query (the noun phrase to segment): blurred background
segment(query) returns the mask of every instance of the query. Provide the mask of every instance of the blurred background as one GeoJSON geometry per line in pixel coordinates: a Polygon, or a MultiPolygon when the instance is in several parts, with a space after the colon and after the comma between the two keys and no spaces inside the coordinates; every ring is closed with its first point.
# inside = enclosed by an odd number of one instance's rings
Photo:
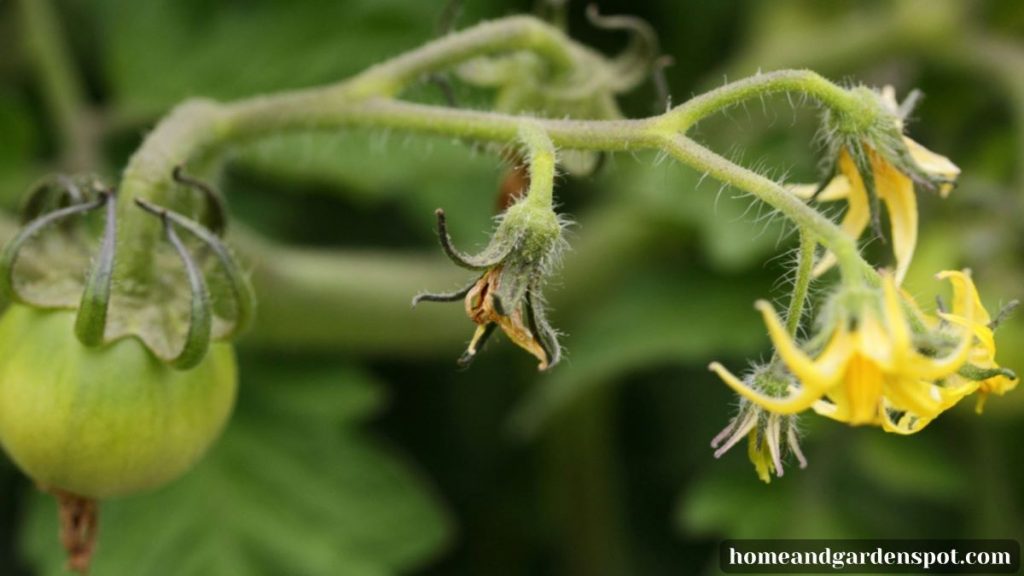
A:
{"type": "MultiPolygon", "coordinates": [[[[445,261],[436,246],[433,209],[445,207],[456,242],[467,250],[486,241],[506,165],[462,142],[362,130],[346,134],[288,136],[234,151],[222,185],[232,206],[234,243],[251,264],[260,301],[259,323],[239,344],[242,377],[238,409],[223,439],[195,471],[157,492],[104,504],[95,575],[641,575],[716,574],[718,540],[731,537],[895,538],[1024,536],[1024,390],[991,400],[980,418],[968,401],[909,439],[805,417],[807,470],[789,464],[785,477],[761,484],[741,446],[716,462],[707,444],[732,416],[734,398],[704,367],[714,358],[737,370],[770,350],[752,301],[787,298],[782,277],[794,239],[728,188],[652,155],[612,155],[592,177],[559,181],[558,200],[573,220],[572,251],[547,293],[569,356],[551,374],[537,374],[535,361],[499,336],[467,371],[454,365],[473,329],[460,304],[408,307],[415,292],[454,288],[469,279],[445,261]]],[[[35,179],[55,171],[94,171],[114,179],[147,130],[175,104],[192,95],[224,99],[332,82],[435,37],[445,3],[416,0],[10,0],[0,3],[0,228],[9,236],[19,199],[35,179]]],[[[971,266],[988,309],[1024,294],[1024,9],[1018,1],[600,1],[601,12],[634,14],[652,22],[675,65],[666,71],[674,102],[760,70],[808,67],[838,81],[925,91],[909,130],[915,139],[959,163],[964,177],[949,199],[921,195],[922,234],[908,286],[927,306],[939,286],[930,276],[940,269],[971,266]]],[[[732,111],[698,125],[695,137],[739,162],[797,182],[819,178],[815,110],[781,97],[732,111]]],[[[21,575],[62,573],[55,507],[4,459],[0,464],[0,572],[21,575]]],[[[593,28],[584,17],[585,2],[567,4],[570,34],[610,54],[625,46],[623,34],[593,28]]],[[[455,26],[536,9],[532,0],[465,0],[455,26]]],[[[1000,364],[1024,371],[1024,320],[1019,315],[1000,329],[1000,364]]],[[[663,109],[652,82],[620,101],[625,115],[639,118],[663,109]]],[[[455,86],[461,106],[481,106],[486,96],[455,86]]],[[[441,102],[436,85],[413,88],[412,100],[441,102]]],[[[887,264],[888,246],[875,241],[869,251],[887,264]]]]}

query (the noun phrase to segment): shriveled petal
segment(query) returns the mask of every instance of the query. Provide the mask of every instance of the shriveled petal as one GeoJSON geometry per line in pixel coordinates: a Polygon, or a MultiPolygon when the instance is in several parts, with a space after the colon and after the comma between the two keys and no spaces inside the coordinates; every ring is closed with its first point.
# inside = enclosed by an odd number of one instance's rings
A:
{"type": "Polygon", "coordinates": [[[531,354],[539,361],[538,369],[543,370],[547,369],[549,364],[549,360],[544,348],[531,331],[527,328],[523,322],[520,311],[518,310],[512,312],[509,316],[498,316],[497,322],[505,334],[511,341],[531,354]]]}
{"type": "Polygon", "coordinates": [[[947,197],[953,188],[952,182],[960,175],[960,169],[946,157],[933,152],[908,137],[904,137],[904,141],[909,151],[911,157],[922,170],[930,175],[949,181],[950,183],[941,184],[939,190],[942,197],[947,197]]]}
{"type": "Polygon", "coordinates": [[[800,469],[807,468],[808,462],[800,447],[797,432],[795,426],[791,424],[788,428],[786,435],[787,435],[787,442],[791,452],[794,454],[798,461],[800,469]]]}
{"type": "Polygon", "coordinates": [[[789,369],[800,381],[803,388],[817,391],[818,397],[825,390],[836,384],[842,376],[853,349],[852,339],[844,326],[840,323],[825,349],[817,360],[813,360],[803,352],[789,334],[777,314],[767,301],[759,301],[754,305],[763,315],[770,337],[777,352],[789,369]]]}
{"type": "Polygon", "coordinates": [[[767,410],[780,414],[794,414],[807,409],[821,396],[820,392],[806,386],[800,388],[786,397],[773,397],[751,388],[734,375],[718,362],[714,362],[709,365],[709,370],[715,373],[736,393],[767,410]]]}
{"type": "Polygon", "coordinates": [[[465,367],[472,363],[479,351],[494,332],[496,328],[496,324],[492,323],[478,325],[470,342],[466,349],[457,362],[461,366],[465,367]]]}
{"type": "Polygon", "coordinates": [[[880,199],[887,205],[891,227],[891,239],[896,262],[895,280],[897,284],[901,284],[909,268],[916,245],[918,225],[918,213],[913,183],[910,178],[896,169],[892,164],[876,153],[871,153],[871,162],[875,177],[876,189],[880,199]]]}
{"type": "Polygon", "coordinates": [[[772,415],[768,419],[764,432],[764,440],[767,445],[771,460],[776,476],[782,477],[784,474],[781,457],[781,425],[780,416],[776,415],[772,415]]]}
{"type": "Polygon", "coordinates": [[[717,459],[721,457],[744,437],[750,433],[758,422],[758,413],[754,410],[749,410],[746,415],[741,418],[738,416],[730,422],[729,426],[712,441],[712,448],[716,449],[713,456],[717,459]],[[719,442],[722,446],[718,446],[719,442]]]}
{"type": "MultiPolygon", "coordinates": [[[[847,209],[840,224],[841,229],[852,238],[859,238],[868,224],[871,216],[869,199],[862,177],[849,153],[845,149],[840,152],[838,166],[840,173],[846,180],[848,204],[847,209]]],[[[814,276],[820,276],[829,270],[836,262],[835,255],[827,251],[825,255],[813,270],[814,276]]]]}

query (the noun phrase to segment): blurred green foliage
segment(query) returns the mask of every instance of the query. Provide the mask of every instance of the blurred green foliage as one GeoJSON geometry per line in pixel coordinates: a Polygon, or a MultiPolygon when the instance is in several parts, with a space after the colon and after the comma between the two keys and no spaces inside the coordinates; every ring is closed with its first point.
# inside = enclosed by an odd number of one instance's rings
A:
{"type": "MultiPolygon", "coordinates": [[[[991,400],[982,419],[963,406],[911,439],[805,418],[809,467],[763,486],[739,449],[715,462],[706,443],[730,418],[733,398],[703,367],[714,357],[735,365],[767,353],[767,340],[750,304],[758,297],[785,298],[783,276],[794,239],[732,191],[655,156],[614,155],[594,177],[559,181],[561,207],[576,221],[564,270],[550,294],[556,324],[566,330],[567,363],[539,377],[530,358],[496,341],[469,371],[453,365],[472,329],[458,305],[408,310],[408,298],[422,289],[455,287],[464,279],[436,253],[432,209],[444,206],[460,245],[486,241],[504,165],[495,155],[461,143],[362,130],[351,134],[293,136],[253,144],[231,156],[224,172],[238,243],[252,262],[263,315],[242,344],[242,390],[237,414],[216,450],[187,477],[156,493],[105,504],[96,574],[563,574],[583,576],[716,573],[716,541],[725,537],[1021,537],[1024,533],[1024,457],[1013,440],[1024,431],[1022,392],[991,400]]],[[[838,79],[926,92],[910,130],[916,139],[960,163],[965,177],[950,199],[922,198],[922,239],[908,286],[926,302],[937,289],[931,275],[939,269],[971,265],[989,309],[1024,292],[1024,12],[1016,1],[616,1],[599,2],[603,13],[633,13],[653,22],[676,66],[667,71],[674,100],[760,70],[807,66],[838,79]]],[[[87,134],[101,173],[114,177],[147,129],[174,104],[192,95],[224,99],[330,82],[432,38],[443,4],[410,0],[147,0],[57,0],[58,32],[86,94],[87,134]]],[[[33,178],[67,166],[31,35],[14,2],[0,3],[0,202],[11,210],[33,178]]],[[[700,125],[695,136],[744,163],[795,181],[818,178],[813,113],[781,98],[734,111],[700,125]]],[[[54,507],[5,463],[0,470],[0,565],[15,575],[60,573],[54,507]]],[[[587,25],[581,4],[569,3],[571,33],[609,53],[622,47],[623,37],[587,25]]],[[[467,0],[457,25],[532,9],[531,1],[467,0]]],[[[1001,332],[1000,363],[1024,370],[1024,323],[1018,317],[1001,332]]],[[[655,111],[655,89],[647,85],[621,103],[630,117],[655,111]]],[[[440,102],[438,89],[425,84],[412,91],[416,100],[440,102]]],[[[463,105],[482,106],[487,95],[458,88],[463,105]]],[[[871,246],[882,262],[886,247],[871,246]]]]}

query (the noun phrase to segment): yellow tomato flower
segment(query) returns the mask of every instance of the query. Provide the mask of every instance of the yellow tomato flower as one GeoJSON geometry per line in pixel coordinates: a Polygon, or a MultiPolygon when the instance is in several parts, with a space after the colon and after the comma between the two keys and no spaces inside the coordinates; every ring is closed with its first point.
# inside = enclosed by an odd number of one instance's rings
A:
{"type": "MultiPolygon", "coordinates": [[[[897,285],[903,282],[917,244],[918,216],[911,161],[919,172],[917,176],[940,182],[938,189],[942,197],[947,196],[960,172],[959,168],[947,158],[931,151],[904,135],[896,144],[878,145],[867,139],[841,147],[838,152],[836,169],[838,173],[822,191],[816,185],[798,185],[789,187],[797,195],[806,199],[814,198],[820,201],[848,200],[848,207],[839,226],[851,237],[858,239],[867,227],[872,217],[869,193],[872,188],[879,200],[884,203],[889,214],[891,237],[896,264],[895,276],[897,285]],[[866,184],[865,178],[870,178],[871,185],[866,184]],[[902,146],[902,150],[888,149],[902,146]]],[[[902,132],[902,124],[892,88],[887,86],[881,93],[882,104],[891,113],[898,129],[902,132]]],[[[830,252],[814,268],[815,276],[821,275],[836,264],[835,256],[830,252]]]]}
{"type": "MultiPolygon", "coordinates": [[[[767,410],[781,414],[794,414],[810,408],[823,415],[853,425],[871,424],[909,433],[917,430],[976,388],[968,385],[945,386],[943,380],[955,374],[965,364],[972,350],[973,335],[965,329],[955,345],[942,356],[924,354],[914,345],[912,328],[904,311],[904,303],[891,275],[884,275],[881,298],[867,299],[855,313],[840,307],[827,344],[817,358],[810,357],[791,337],[771,305],[763,301],[757,303],[757,308],[763,313],[770,337],[781,360],[799,382],[800,386],[792,386],[787,397],[772,397],[750,388],[716,362],[709,367],[741,396],[767,410]]],[[[973,283],[963,272],[943,272],[937,277],[952,281],[956,301],[965,321],[974,323],[973,283]]]]}
{"type": "MultiPolygon", "coordinates": [[[[968,360],[969,369],[975,377],[979,395],[976,407],[976,412],[981,413],[990,394],[1002,395],[1019,385],[1019,378],[1011,371],[1000,367],[995,360],[996,348],[993,326],[991,317],[980,301],[980,297],[973,284],[969,284],[966,299],[971,302],[954,301],[951,313],[939,313],[940,317],[953,324],[969,329],[975,337],[975,344],[972,348],[968,360]],[[969,306],[973,307],[974,319],[969,319],[964,309],[969,306]]],[[[958,379],[968,382],[973,380],[963,376],[957,376],[958,379]]]]}

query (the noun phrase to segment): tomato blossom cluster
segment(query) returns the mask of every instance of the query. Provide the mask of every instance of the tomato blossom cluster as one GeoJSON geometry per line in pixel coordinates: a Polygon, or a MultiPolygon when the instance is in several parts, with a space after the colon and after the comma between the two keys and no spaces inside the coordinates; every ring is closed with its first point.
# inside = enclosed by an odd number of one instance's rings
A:
{"type": "MultiPolygon", "coordinates": [[[[837,171],[821,185],[792,186],[792,193],[809,201],[847,200],[848,206],[839,227],[855,240],[874,218],[876,223],[881,202],[888,208],[896,270],[866,273],[853,279],[845,277],[821,305],[810,337],[800,340],[768,302],[757,302],[775,351],[772,361],[739,378],[716,361],[709,368],[742,398],[738,414],[712,442],[718,458],[744,435],[750,435],[750,458],[762,480],[769,482],[771,470],[782,476],[781,456],[792,451],[802,466],[807,465],[797,443],[796,418],[806,410],[852,426],[877,426],[890,433],[913,435],[968,396],[976,395],[978,413],[991,394],[1002,395],[1016,387],[1020,381],[1014,372],[997,364],[995,333],[1001,314],[995,319],[986,311],[969,271],[941,271],[936,278],[952,283],[952,308],[926,312],[900,285],[911,263],[919,225],[915,189],[936,190],[943,198],[951,191],[959,169],[946,158],[932,152],[903,135],[903,120],[914,99],[897,106],[891,87],[878,92],[856,88],[867,112],[858,118],[826,117],[830,147],[837,171]]],[[[812,274],[818,277],[837,263],[837,255],[828,251],[815,263],[812,274]]]]}

